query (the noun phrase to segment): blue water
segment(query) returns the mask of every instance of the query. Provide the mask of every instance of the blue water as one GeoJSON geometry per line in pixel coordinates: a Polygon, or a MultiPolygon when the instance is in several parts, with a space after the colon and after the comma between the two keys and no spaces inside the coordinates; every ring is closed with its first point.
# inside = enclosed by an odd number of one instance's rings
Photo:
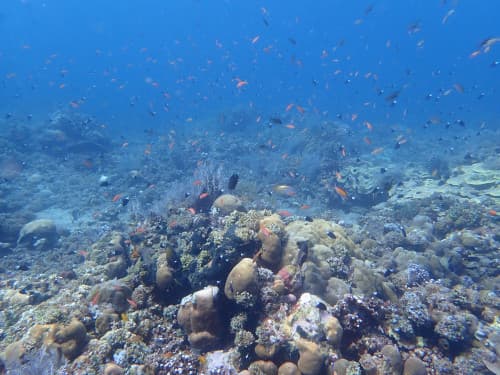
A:
{"type": "Polygon", "coordinates": [[[491,66],[500,60],[500,43],[472,58],[471,53],[480,49],[480,43],[486,38],[500,36],[497,16],[500,11],[500,3],[493,0],[475,1],[315,1],[310,3],[294,1],[140,1],[10,0],[4,2],[0,15],[2,42],[0,46],[0,112],[21,118],[31,114],[34,121],[45,119],[50,111],[58,109],[80,111],[94,116],[117,134],[125,134],[146,129],[177,129],[187,126],[186,119],[198,120],[217,113],[228,113],[236,109],[248,111],[254,116],[282,115],[290,102],[300,105],[309,113],[317,113],[326,118],[350,119],[356,113],[358,126],[368,120],[375,125],[402,124],[424,134],[429,134],[422,125],[432,118],[438,125],[431,127],[431,134],[448,131],[442,124],[463,120],[469,128],[498,127],[500,67],[491,66]],[[395,104],[386,96],[399,91],[395,104]],[[236,88],[239,79],[249,83],[240,89],[236,88]],[[450,9],[453,13],[442,23],[450,9]]]}

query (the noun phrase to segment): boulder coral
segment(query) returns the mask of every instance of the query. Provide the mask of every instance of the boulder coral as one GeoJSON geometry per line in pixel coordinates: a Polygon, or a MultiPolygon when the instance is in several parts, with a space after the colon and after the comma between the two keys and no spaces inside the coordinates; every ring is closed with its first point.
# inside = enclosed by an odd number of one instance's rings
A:
{"type": "Polygon", "coordinates": [[[58,236],[56,227],[53,221],[48,219],[37,219],[26,224],[21,228],[17,242],[18,245],[37,250],[45,250],[56,243],[58,236]]]}
{"type": "Polygon", "coordinates": [[[196,292],[186,297],[181,301],[181,305],[177,317],[179,323],[187,333],[189,342],[193,349],[204,351],[215,349],[219,344],[221,340],[222,326],[219,308],[217,302],[218,302],[219,288],[215,286],[208,286],[203,289],[196,292]]]}
{"type": "Polygon", "coordinates": [[[85,326],[78,319],[74,319],[67,325],[63,325],[59,324],[55,325],[49,337],[61,350],[65,357],[71,360],[77,357],[82,351],[87,341],[87,334],[85,326]]]}
{"type": "Polygon", "coordinates": [[[230,194],[223,194],[214,200],[213,207],[217,208],[219,212],[223,215],[228,215],[234,211],[246,211],[240,198],[230,194]]]}
{"type": "Polygon", "coordinates": [[[238,296],[245,292],[253,296],[258,293],[257,274],[257,267],[255,262],[249,258],[243,258],[238,264],[233,267],[226,280],[224,291],[227,298],[231,300],[236,300],[238,296]]]}
{"type": "Polygon", "coordinates": [[[285,239],[285,226],[277,213],[262,219],[259,224],[259,230],[257,236],[262,244],[259,254],[259,258],[263,263],[266,266],[270,268],[275,268],[281,263],[283,249],[282,244],[285,239]]]}
{"type": "Polygon", "coordinates": [[[324,365],[324,356],[321,351],[319,345],[314,342],[303,339],[299,339],[297,342],[297,346],[300,354],[299,359],[297,364],[298,368],[302,374],[307,375],[316,375],[321,373],[323,369],[324,365]]]}
{"type": "Polygon", "coordinates": [[[115,313],[122,313],[128,310],[132,302],[131,301],[132,290],[124,283],[116,280],[111,280],[97,285],[91,294],[91,303],[95,305],[105,305],[111,308],[115,313]]]}

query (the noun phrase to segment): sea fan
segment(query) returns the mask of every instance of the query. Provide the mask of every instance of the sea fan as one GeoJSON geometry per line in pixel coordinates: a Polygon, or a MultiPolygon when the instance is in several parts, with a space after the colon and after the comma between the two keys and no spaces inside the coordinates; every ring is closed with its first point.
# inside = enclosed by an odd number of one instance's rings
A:
{"type": "Polygon", "coordinates": [[[55,348],[44,347],[32,350],[23,355],[22,358],[6,363],[7,371],[6,375],[52,375],[57,374],[57,370],[64,365],[66,361],[59,349],[55,348]]]}

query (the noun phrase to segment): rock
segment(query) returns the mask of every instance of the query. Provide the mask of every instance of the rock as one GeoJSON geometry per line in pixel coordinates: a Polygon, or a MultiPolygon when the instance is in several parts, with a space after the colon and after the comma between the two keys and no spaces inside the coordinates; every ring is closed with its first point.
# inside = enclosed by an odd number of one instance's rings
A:
{"type": "Polygon", "coordinates": [[[339,375],[361,375],[362,373],[359,363],[352,361],[348,361],[345,359],[340,359],[334,362],[334,374],[339,375]]]}
{"type": "Polygon", "coordinates": [[[406,361],[404,365],[403,375],[426,375],[427,373],[426,367],[424,363],[419,359],[415,357],[411,357],[406,360],[406,361]]]}
{"type": "Polygon", "coordinates": [[[20,245],[31,249],[44,250],[51,247],[56,243],[58,236],[54,222],[48,219],[37,219],[26,224],[21,228],[17,242],[20,245]]]}
{"type": "Polygon", "coordinates": [[[237,197],[233,195],[229,194],[223,194],[216,199],[213,204],[213,207],[217,208],[222,215],[228,215],[234,211],[242,211],[242,212],[246,211],[241,200],[237,197]]]}
{"type": "Polygon", "coordinates": [[[303,293],[288,316],[283,323],[283,328],[285,332],[292,336],[293,340],[298,340],[302,338],[316,342],[323,340],[327,334],[325,323],[334,316],[328,311],[331,311],[331,307],[324,301],[320,298],[309,293],[303,293]]]}
{"type": "Polygon", "coordinates": [[[361,366],[363,370],[365,375],[377,375],[379,374],[378,370],[381,366],[380,362],[382,361],[378,358],[367,353],[361,355],[359,359],[359,363],[361,366]]]}
{"type": "Polygon", "coordinates": [[[224,291],[227,298],[231,300],[236,300],[237,296],[244,292],[247,292],[253,295],[258,292],[257,277],[257,268],[255,262],[249,258],[243,258],[238,264],[233,267],[226,280],[224,291]]]}
{"type": "Polygon", "coordinates": [[[219,288],[215,286],[208,286],[182,299],[177,318],[179,323],[184,329],[188,335],[188,339],[193,349],[204,351],[208,351],[217,347],[220,342],[222,331],[222,326],[217,305],[217,299],[219,292],[219,288]]]}
{"type": "Polygon", "coordinates": [[[319,346],[314,342],[302,339],[298,339],[297,342],[297,346],[300,354],[297,366],[301,373],[305,375],[314,375],[319,374],[322,372],[324,364],[324,359],[319,346]]]}
{"type": "Polygon", "coordinates": [[[447,340],[452,345],[461,345],[465,342],[469,342],[472,338],[473,333],[477,326],[477,319],[474,315],[466,313],[458,313],[454,314],[446,314],[438,321],[433,330],[441,337],[447,340]]]}

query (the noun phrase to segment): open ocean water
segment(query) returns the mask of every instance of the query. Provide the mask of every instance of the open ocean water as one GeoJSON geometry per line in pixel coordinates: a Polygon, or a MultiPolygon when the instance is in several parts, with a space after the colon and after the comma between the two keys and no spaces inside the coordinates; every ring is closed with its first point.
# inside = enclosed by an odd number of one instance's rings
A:
{"type": "Polygon", "coordinates": [[[0,9],[0,300],[0,374],[406,374],[500,374],[500,229],[500,54],[499,3],[495,1],[438,0],[316,1],[147,1],[5,0],[0,9]]]}

